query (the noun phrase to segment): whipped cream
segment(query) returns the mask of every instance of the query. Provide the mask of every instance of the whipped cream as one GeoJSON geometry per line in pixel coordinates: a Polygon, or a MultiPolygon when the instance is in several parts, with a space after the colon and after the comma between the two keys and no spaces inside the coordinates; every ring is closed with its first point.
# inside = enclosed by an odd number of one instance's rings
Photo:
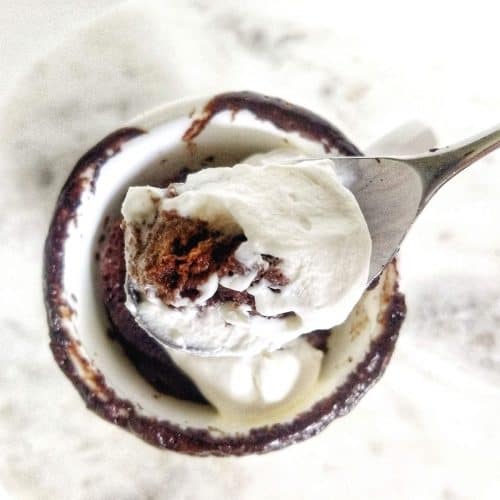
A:
{"type": "Polygon", "coordinates": [[[235,235],[243,233],[246,238],[235,251],[235,257],[246,269],[246,273],[219,277],[215,273],[204,283],[196,300],[177,297],[167,306],[158,297],[153,286],[142,289],[142,300],[134,302],[128,294],[127,306],[141,326],[165,345],[195,350],[201,354],[228,356],[252,355],[277,349],[301,335],[319,329],[328,329],[344,321],[366,288],[371,249],[371,240],[365,220],[353,195],[337,179],[330,160],[326,159],[295,163],[292,158],[304,156],[299,150],[287,150],[252,156],[236,166],[209,168],[188,176],[185,183],[178,183],[165,190],[148,186],[130,188],[122,206],[125,223],[125,238],[128,281],[135,286],[131,273],[136,247],[147,233],[158,211],[175,211],[182,217],[205,220],[210,227],[227,234],[235,235]],[[254,297],[256,313],[247,305],[235,305],[229,302],[202,307],[220,285],[233,290],[245,291],[254,297]],[[265,279],[255,280],[259,271],[269,266],[264,256],[279,258],[279,269],[286,278],[286,284],[277,287],[265,279]],[[173,189],[177,195],[170,198],[173,189]]]}
{"type": "Polygon", "coordinates": [[[289,343],[285,348],[270,352],[264,352],[254,356],[233,357],[217,357],[199,356],[169,348],[168,353],[177,366],[188,375],[208,401],[222,414],[231,417],[244,417],[275,409],[285,404],[292,404],[309,393],[319,377],[324,353],[312,346],[302,337],[289,343]]]}

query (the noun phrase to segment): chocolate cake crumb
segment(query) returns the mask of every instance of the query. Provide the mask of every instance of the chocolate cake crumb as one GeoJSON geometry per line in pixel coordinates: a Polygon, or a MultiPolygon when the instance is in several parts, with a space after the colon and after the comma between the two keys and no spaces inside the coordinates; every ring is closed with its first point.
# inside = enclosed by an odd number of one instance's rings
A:
{"type": "MultiPolygon", "coordinates": [[[[241,234],[232,237],[210,228],[207,222],[180,216],[176,211],[160,212],[148,233],[148,238],[144,245],[137,244],[136,260],[142,261],[133,278],[142,286],[154,285],[157,296],[168,305],[175,300],[177,295],[194,300],[200,295],[199,287],[204,284],[214,272],[221,276],[229,272],[236,273],[245,272],[243,266],[234,259],[233,254],[240,243],[247,239],[241,234]]],[[[135,241],[140,242],[142,238],[138,236],[135,241]]]]}

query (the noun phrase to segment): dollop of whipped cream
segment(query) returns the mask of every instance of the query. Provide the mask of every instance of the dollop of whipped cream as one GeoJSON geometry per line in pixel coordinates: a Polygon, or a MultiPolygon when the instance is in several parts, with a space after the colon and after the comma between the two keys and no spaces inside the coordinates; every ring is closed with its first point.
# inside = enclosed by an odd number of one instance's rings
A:
{"type": "Polygon", "coordinates": [[[270,352],[264,352],[253,356],[223,357],[198,356],[177,350],[169,349],[169,355],[178,367],[189,376],[203,395],[220,413],[230,417],[250,418],[262,412],[278,408],[285,403],[291,405],[309,393],[319,377],[324,353],[310,345],[303,337],[291,342],[281,349],[270,352]]]}
{"type": "Polygon", "coordinates": [[[328,329],[344,321],[366,288],[371,250],[371,240],[366,222],[354,197],[339,181],[329,159],[294,162],[294,158],[305,156],[298,150],[287,150],[252,156],[236,166],[209,168],[189,175],[184,183],[171,184],[166,190],[149,186],[130,188],[122,206],[125,228],[125,254],[127,269],[127,306],[140,325],[158,340],[168,346],[193,350],[201,354],[224,356],[252,355],[276,350],[303,334],[320,329],[328,329]],[[138,250],[149,237],[156,217],[162,212],[175,213],[184,218],[204,221],[213,229],[225,235],[243,235],[244,239],[234,251],[234,257],[242,266],[242,271],[221,276],[214,272],[199,287],[195,298],[175,296],[167,303],[161,299],[153,284],[141,285],[134,275],[138,250]],[[247,293],[253,298],[254,306],[227,301],[206,305],[221,286],[230,290],[247,293]],[[270,262],[274,262],[281,277],[279,284],[265,277],[270,262]]]}

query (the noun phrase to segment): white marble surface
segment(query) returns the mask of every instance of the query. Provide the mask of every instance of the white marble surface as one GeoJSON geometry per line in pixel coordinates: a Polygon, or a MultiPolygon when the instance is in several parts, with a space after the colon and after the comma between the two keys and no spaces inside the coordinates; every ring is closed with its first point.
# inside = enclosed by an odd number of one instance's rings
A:
{"type": "Polygon", "coordinates": [[[497,123],[500,115],[500,71],[497,64],[500,36],[491,2],[477,0],[472,7],[437,7],[426,1],[411,3],[382,1],[362,6],[362,2],[280,1],[231,2],[216,0],[130,2],[108,12],[116,2],[44,0],[0,1],[0,169],[0,258],[3,280],[8,286],[0,304],[0,450],[0,494],[22,499],[299,499],[496,499],[500,488],[500,230],[500,154],[492,154],[454,180],[438,194],[411,232],[402,249],[402,283],[410,309],[394,357],[383,379],[348,417],[339,420],[314,439],[276,453],[239,459],[193,458],[157,450],[90,414],[51,359],[41,295],[41,249],[55,197],[75,159],[102,135],[139,112],[167,99],[214,90],[247,88],[281,96],[314,109],[331,119],[362,148],[409,117],[433,124],[442,145],[497,123]]]}

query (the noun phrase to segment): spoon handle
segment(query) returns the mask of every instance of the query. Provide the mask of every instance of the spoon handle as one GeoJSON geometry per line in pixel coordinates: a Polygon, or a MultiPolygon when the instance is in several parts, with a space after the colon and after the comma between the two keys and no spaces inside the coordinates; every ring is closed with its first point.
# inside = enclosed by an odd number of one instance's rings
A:
{"type": "Polygon", "coordinates": [[[417,168],[424,182],[424,189],[425,195],[423,200],[422,206],[434,195],[437,190],[455,175],[467,167],[487,154],[500,147],[500,124],[496,127],[470,138],[457,144],[437,149],[431,149],[428,153],[409,159],[404,160],[417,168]]]}

